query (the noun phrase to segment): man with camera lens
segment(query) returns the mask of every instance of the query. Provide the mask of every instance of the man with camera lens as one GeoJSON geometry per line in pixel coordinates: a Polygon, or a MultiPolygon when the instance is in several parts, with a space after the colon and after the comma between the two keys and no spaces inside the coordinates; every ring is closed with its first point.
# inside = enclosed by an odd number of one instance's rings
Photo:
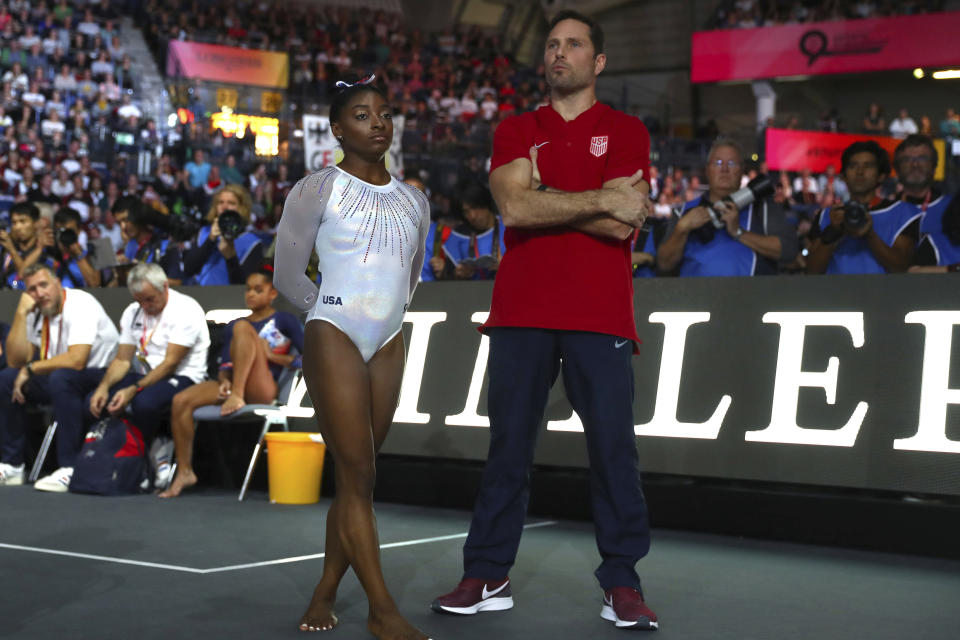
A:
{"type": "Polygon", "coordinates": [[[910,272],[917,273],[940,273],[960,271],[960,197],[943,194],[933,185],[938,156],[931,140],[926,136],[915,134],[907,137],[895,150],[894,159],[899,180],[903,188],[902,205],[912,208],[921,213],[920,231],[921,237],[910,272]]]}
{"type": "Polygon", "coordinates": [[[9,368],[0,373],[0,485],[20,485],[24,478],[24,433],[25,407],[37,403],[52,403],[54,416],[57,421],[56,444],[58,468],[56,472],[37,481],[35,489],[62,492],[67,490],[85,432],[82,416],[84,398],[100,381],[108,364],[116,352],[119,339],[118,331],[99,302],[86,291],[65,288],[51,267],[43,263],[34,263],[22,272],[26,290],[21,296],[6,343],[9,368]]]}
{"type": "Polygon", "coordinates": [[[20,274],[30,265],[38,261],[44,252],[39,242],[40,220],[40,212],[37,206],[29,202],[19,202],[10,209],[10,228],[0,228],[0,266],[2,266],[2,281],[0,285],[15,289],[23,289],[24,287],[20,274]]]}
{"type": "Polygon", "coordinates": [[[159,264],[167,275],[172,286],[179,285],[182,281],[181,255],[178,246],[163,232],[170,227],[168,216],[153,210],[136,196],[122,196],[116,201],[111,209],[121,228],[122,235],[127,241],[123,248],[123,258],[129,264],[153,262],[159,264]]]}
{"type": "MultiPolygon", "coordinates": [[[[81,241],[81,235],[86,239],[81,230],[82,219],[79,213],[72,208],[62,207],[54,215],[53,243],[48,249],[54,262],[54,270],[66,288],[92,288],[99,287],[101,283],[100,273],[93,268],[88,257],[88,252],[81,241]]],[[[40,239],[42,243],[47,242],[43,233],[40,239]]]]}
{"type": "Polygon", "coordinates": [[[194,248],[184,251],[183,264],[187,284],[212,285],[244,284],[246,278],[263,264],[263,245],[257,234],[246,230],[250,220],[252,202],[248,191],[240,185],[228,184],[215,193],[211,200],[211,206],[206,217],[209,224],[200,228],[194,248]]]}
{"type": "Polygon", "coordinates": [[[766,176],[759,176],[740,189],[743,172],[743,154],[738,144],[728,140],[717,140],[709,150],[706,173],[709,190],[705,195],[685,203],[679,213],[671,215],[665,237],[657,252],[657,267],[662,272],[688,276],[727,276],[777,274],[779,263],[787,264],[795,258],[798,241],[786,224],[782,207],[771,199],[773,188],[766,176]]]}
{"type": "Polygon", "coordinates": [[[850,192],[850,200],[839,207],[824,208],[819,214],[810,231],[810,250],[807,260],[807,272],[813,274],[831,273],[846,274],[888,273],[905,272],[911,263],[919,234],[920,212],[913,208],[881,200],[876,194],[877,188],[891,171],[888,153],[874,141],[858,141],[845,148],[841,158],[841,172],[850,192]]]}

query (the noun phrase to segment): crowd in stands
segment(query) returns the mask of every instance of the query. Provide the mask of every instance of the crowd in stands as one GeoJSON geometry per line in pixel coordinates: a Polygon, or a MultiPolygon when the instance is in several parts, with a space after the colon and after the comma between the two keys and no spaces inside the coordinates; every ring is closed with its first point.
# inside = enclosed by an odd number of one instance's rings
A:
{"type": "MultiPolygon", "coordinates": [[[[267,163],[253,153],[253,136],[229,137],[208,130],[198,107],[198,119],[163,134],[140,112],[117,27],[119,15],[109,0],[78,8],[65,0],[53,3],[0,2],[3,94],[0,106],[0,196],[12,209],[0,238],[4,286],[22,287],[18,274],[29,257],[52,264],[67,286],[122,286],[127,265],[148,260],[161,263],[174,284],[237,284],[272,257],[273,236],[287,192],[303,173],[302,154],[291,152],[267,163]],[[218,215],[229,210],[238,212],[242,226],[224,238],[218,215]],[[73,228],[77,241],[65,246],[61,230],[73,228]],[[138,159],[147,154],[146,173],[138,159]]],[[[321,103],[338,81],[376,74],[404,119],[403,146],[407,174],[429,194],[437,231],[431,238],[423,279],[493,278],[496,264],[473,262],[486,250],[498,259],[506,249],[493,202],[467,186],[485,182],[485,167],[495,126],[508,115],[537,108],[549,98],[541,69],[524,67],[502,53],[498,39],[471,26],[429,34],[403,25],[400,14],[297,3],[246,7],[243,20],[231,3],[221,0],[203,4],[152,0],[138,7],[148,42],[162,67],[168,41],[178,39],[288,51],[291,62],[291,95],[307,95],[321,103]]],[[[803,232],[816,212],[848,199],[846,183],[832,168],[824,175],[773,173],[776,201],[803,232]]],[[[653,166],[650,175],[656,216],[665,220],[709,190],[706,167],[653,166]]],[[[960,137],[960,119],[951,107],[937,124],[928,115],[915,122],[903,108],[891,121],[875,103],[851,129],[873,134],[960,137]]],[[[809,13],[846,8],[848,4],[736,2],[738,10],[778,11],[806,7],[809,13]]],[[[813,124],[792,116],[785,127],[843,131],[849,128],[832,109],[813,124]]],[[[899,183],[889,176],[880,189],[884,197],[896,197],[899,183]]],[[[891,11],[891,4],[856,3],[856,11],[891,11]]],[[[743,168],[744,180],[767,169],[762,160],[743,168]]],[[[935,9],[930,3],[898,3],[901,11],[935,9]]]]}
{"type": "Polygon", "coordinates": [[[953,106],[946,107],[942,117],[937,121],[935,116],[924,113],[918,119],[913,117],[905,106],[897,110],[895,117],[889,117],[882,105],[875,102],[869,104],[858,122],[848,123],[841,116],[836,108],[827,109],[815,119],[804,121],[797,115],[792,115],[779,124],[769,117],[760,132],[761,137],[758,141],[758,146],[761,150],[764,146],[762,137],[767,127],[776,127],[794,130],[810,130],[839,133],[860,133],[878,136],[888,136],[902,139],[911,134],[919,133],[931,138],[943,138],[949,141],[960,138],[960,115],[953,106]]]}
{"type": "Polygon", "coordinates": [[[910,15],[943,11],[944,0],[726,0],[717,9],[708,25],[709,29],[750,28],[829,21],[910,15]]]}

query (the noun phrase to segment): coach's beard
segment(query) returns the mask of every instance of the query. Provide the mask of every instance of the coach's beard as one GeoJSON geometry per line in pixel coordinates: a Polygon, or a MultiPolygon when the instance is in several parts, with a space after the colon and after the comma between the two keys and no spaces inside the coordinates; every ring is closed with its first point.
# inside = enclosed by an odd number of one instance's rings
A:
{"type": "Polygon", "coordinates": [[[546,79],[552,91],[562,95],[568,95],[589,87],[591,83],[592,78],[584,78],[569,72],[565,74],[548,71],[546,79]]]}

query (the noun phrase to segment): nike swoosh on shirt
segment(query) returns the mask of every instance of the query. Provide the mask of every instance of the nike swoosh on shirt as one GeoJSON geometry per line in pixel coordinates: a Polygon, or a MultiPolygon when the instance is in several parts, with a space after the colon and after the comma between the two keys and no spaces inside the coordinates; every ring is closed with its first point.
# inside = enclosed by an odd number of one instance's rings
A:
{"type": "Polygon", "coordinates": [[[485,583],[482,590],[482,599],[485,600],[495,595],[505,589],[510,582],[506,582],[496,589],[492,591],[488,591],[485,583]]]}
{"type": "Polygon", "coordinates": [[[631,341],[627,340],[617,340],[615,343],[615,348],[618,349],[620,348],[629,342],[631,341]]]}
{"type": "Polygon", "coordinates": [[[538,144],[534,144],[533,147],[536,149],[538,149],[549,143],[551,141],[546,141],[538,144]]]}

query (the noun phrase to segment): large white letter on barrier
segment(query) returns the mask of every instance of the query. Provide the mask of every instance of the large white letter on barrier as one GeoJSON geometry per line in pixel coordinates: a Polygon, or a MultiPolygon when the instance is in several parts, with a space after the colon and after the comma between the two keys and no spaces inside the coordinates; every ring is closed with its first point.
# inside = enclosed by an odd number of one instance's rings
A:
{"type": "Polygon", "coordinates": [[[679,397],[679,392],[687,331],[691,325],[710,321],[710,312],[656,312],[649,315],[649,322],[665,324],[665,331],[654,413],[649,423],[634,426],[636,435],[706,439],[716,439],[726,413],[732,401],[731,395],[723,395],[711,418],[707,422],[699,423],[679,422],[676,417],[679,397]]]}
{"type": "Polygon", "coordinates": [[[837,357],[830,357],[826,371],[820,372],[810,372],[801,370],[805,330],[807,326],[842,326],[850,332],[854,346],[859,349],[864,343],[863,314],[858,312],[769,312],[762,317],[763,322],[779,324],[781,328],[770,425],[761,430],[748,431],[745,435],[746,441],[850,447],[854,445],[868,407],[867,402],[859,402],[847,424],[839,429],[805,428],[796,425],[799,387],[819,387],[825,390],[827,404],[835,404],[839,362],[837,357]]]}
{"type": "Polygon", "coordinates": [[[445,320],[447,316],[446,312],[407,312],[403,320],[412,324],[411,336],[404,373],[402,378],[400,398],[394,416],[394,421],[402,423],[425,424],[431,419],[429,414],[419,413],[417,409],[430,334],[433,326],[437,323],[445,320]]]}
{"type": "Polygon", "coordinates": [[[921,388],[918,431],[913,437],[894,440],[894,449],[949,453],[960,453],[960,441],[950,440],[946,435],[947,404],[960,404],[960,389],[949,389],[950,358],[954,325],[960,324],[960,311],[916,311],[905,315],[905,323],[924,324],[926,332],[921,388]]]}
{"type": "MultiPolygon", "coordinates": [[[[489,338],[483,334],[480,342],[464,409],[460,414],[445,417],[445,425],[458,426],[489,427],[489,418],[478,414],[480,396],[487,364],[489,348],[489,338]]],[[[471,317],[471,321],[480,324],[487,320],[489,312],[476,312],[471,317]]]]}

